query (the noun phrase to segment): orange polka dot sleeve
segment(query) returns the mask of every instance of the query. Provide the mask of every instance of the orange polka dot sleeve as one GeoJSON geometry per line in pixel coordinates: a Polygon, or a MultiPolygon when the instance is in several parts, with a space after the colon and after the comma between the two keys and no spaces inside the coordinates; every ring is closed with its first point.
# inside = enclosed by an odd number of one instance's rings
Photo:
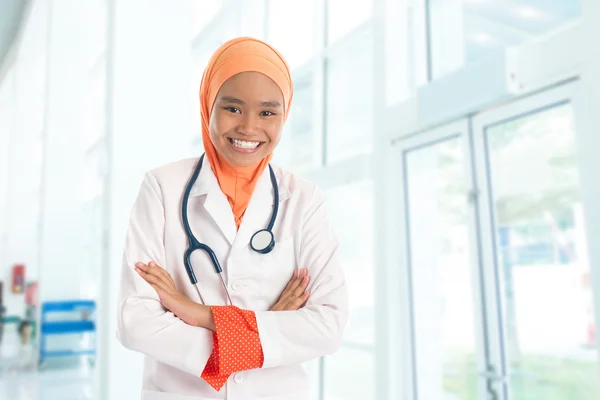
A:
{"type": "Polygon", "coordinates": [[[264,356],[259,336],[255,313],[252,311],[242,310],[234,306],[211,306],[213,317],[215,322],[216,330],[213,334],[213,351],[206,365],[201,377],[217,391],[223,387],[231,374],[240,371],[261,368],[264,361],[264,356]]]}

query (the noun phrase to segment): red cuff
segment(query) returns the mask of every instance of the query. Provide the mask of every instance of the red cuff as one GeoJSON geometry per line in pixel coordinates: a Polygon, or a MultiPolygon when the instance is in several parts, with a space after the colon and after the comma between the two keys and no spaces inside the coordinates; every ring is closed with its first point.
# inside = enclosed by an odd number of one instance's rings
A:
{"type": "Polygon", "coordinates": [[[261,368],[264,362],[264,358],[254,311],[242,310],[234,306],[212,306],[211,308],[217,332],[213,332],[213,351],[206,365],[201,377],[217,391],[223,387],[231,374],[240,371],[261,368]]]}

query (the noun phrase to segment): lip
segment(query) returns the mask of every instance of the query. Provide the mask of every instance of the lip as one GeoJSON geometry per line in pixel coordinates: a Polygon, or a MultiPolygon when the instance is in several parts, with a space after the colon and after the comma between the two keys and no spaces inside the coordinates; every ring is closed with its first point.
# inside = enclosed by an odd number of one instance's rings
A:
{"type": "MultiPolygon", "coordinates": [[[[234,146],[231,140],[235,138],[229,138],[228,136],[227,141],[231,149],[239,153],[248,154],[252,154],[257,152],[257,151],[266,143],[261,141],[259,145],[257,147],[249,149],[250,148],[241,148],[234,146]]],[[[237,139],[240,140],[245,140],[243,139],[237,139]]]]}

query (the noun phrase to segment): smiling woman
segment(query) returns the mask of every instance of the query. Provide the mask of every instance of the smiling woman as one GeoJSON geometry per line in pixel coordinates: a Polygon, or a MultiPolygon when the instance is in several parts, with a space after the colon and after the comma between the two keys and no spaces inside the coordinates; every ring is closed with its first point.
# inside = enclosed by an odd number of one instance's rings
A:
{"type": "Polygon", "coordinates": [[[251,38],[238,38],[225,43],[212,56],[204,73],[200,90],[203,155],[162,166],[147,173],[132,212],[125,248],[118,312],[118,338],[125,347],[147,356],[142,399],[168,398],[174,400],[196,398],[260,399],[264,398],[309,399],[309,379],[301,364],[336,351],[340,344],[348,313],[346,281],[340,265],[338,241],[331,225],[323,194],[315,185],[270,163],[289,113],[293,94],[291,75],[285,59],[267,43],[251,38]]]}

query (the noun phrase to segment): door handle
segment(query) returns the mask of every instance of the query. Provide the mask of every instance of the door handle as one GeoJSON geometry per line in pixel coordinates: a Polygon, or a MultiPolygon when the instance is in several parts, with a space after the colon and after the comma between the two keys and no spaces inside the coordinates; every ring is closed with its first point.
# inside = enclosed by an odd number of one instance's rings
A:
{"type": "Polygon", "coordinates": [[[506,382],[507,378],[505,376],[499,375],[493,372],[484,372],[479,374],[479,376],[488,380],[495,382],[506,382]]]}

